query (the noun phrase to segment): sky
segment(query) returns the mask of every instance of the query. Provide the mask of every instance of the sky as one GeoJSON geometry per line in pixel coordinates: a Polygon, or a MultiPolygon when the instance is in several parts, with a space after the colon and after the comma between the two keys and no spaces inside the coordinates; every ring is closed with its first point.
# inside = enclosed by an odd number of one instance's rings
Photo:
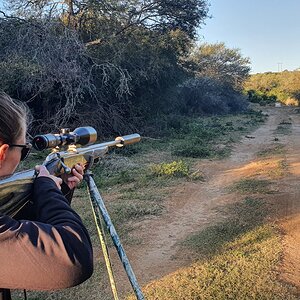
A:
{"type": "Polygon", "coordinates": [[[243,56],[249,57],[251,61],[251,73],[274,72],[285,70],[294,70],[300,67],[300,0],[207,0],[210,4],[209,13],[213,17],[206,20],[205,23],[199,31],[200,41],[209,43],[224,42],[227,47],[232,48],[239,48],[243,56]]]}

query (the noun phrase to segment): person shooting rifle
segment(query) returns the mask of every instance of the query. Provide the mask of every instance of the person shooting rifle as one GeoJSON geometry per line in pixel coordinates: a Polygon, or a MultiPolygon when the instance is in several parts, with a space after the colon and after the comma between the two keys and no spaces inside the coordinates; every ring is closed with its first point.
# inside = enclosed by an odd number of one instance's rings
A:
{"type": "MultiPolygon", "coordinates": [[[[60,178],[49,174],[45,166],[37,166],[38,175],[33,184],[31,204],[20,213],[17,219],[4,214],[0,213],[0,264],[1,268],[0,275],[0,300],[11,299],[10,289],[50,290],[67,288],[81,283],[90,277],[93,271],[93,252],[89,235],[79,216],[70,206],[70,200],[65,197],[60,190],[62,186],[70,191],[83,179],[83,167],[75,164],[70,175],[64,177],[64,181],[60,178]]],[[[1,92],[0,97],[0,177],[8,176],[14,173],[20,161],[26,158],[31,148],[30,144],[26,143],[27,117],[27,109],[19,102],[13,100],[5,94],[1,92]]]]}
{"type": "MultiPolygon", "coordinates": [[[[104,220],[138,300],[143,300],[144,298],[120,241],[99,192],[91,175],[90,168],[112,147],[122,147],[139,141],[141,137],[137,134],[118,137],[113,141],[97,144],[93,144],[97,139],[97,133],[93,127],[80,127],[71,132],[67,129],[63,129],[57,134],[49,134],[36,136],[32,142],[34,148],[38,150],[53,149],[41,165],[32,170],[14,173],[20,161],[27,157],[31,149],[32,145],[25,142],[27,123],[27,112],[25,106],[0,92],[0,114],[4,117],[0,119],[0,264],[2,268],[0,275],[0,300],[11,300],[10,289],[50,290],[61,289],[77,285],[90,277],[93,271],[93,258],[92,247],[88,233],[77,213],[71,209],[70,204],[74,189],[84,177],[88,185],[90,197],[97,227],[101,226],[99,219],[100,213],[104,220]]],[[[114,297],[118,299],[117,293],[115,289],[113,276],[110,276],[114,297]]],[[[105,262],[110,275],[110,261],[105,262]]],[[[107,250],[105,245],[101,244],[104,255],[107,250]]]]}

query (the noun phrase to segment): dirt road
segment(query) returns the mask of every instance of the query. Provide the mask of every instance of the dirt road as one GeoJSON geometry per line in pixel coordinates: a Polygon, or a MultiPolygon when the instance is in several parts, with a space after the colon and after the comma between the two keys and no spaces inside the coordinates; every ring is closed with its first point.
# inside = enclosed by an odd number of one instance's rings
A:
{"type": "MultiPolygon", "coordinates": [[[[267,122],[249,136],[245,137],[235,145],[230,157],[220,161],[203,160],[196,166],[205,173],[206,182],[187,182],[175,188],[166,200],[166,212],[162,215],[145,220],[137,224],[133,236],[142,242],[137,246],[127,247],[127,252],[139,282],[143,284],[161,277],[189,264],[191,259],[187,253],[180,253],[180,243],[190,235],[214,223],[218,218],[225,217],[215,208],[240,200],[241,196],[234,193],[228,193],[227,187],[250,174],[258,174],[259,171],[269,167],[265,165],[260,165],[257,153],[277,143],[285,146],[285,159],[287,163],[287,172],[280,180],[275,189],[279,192],[268,196],[268,202],[271,203],[284,233],[283,241],[285,249],[280,273],[283,280],[300,286],[300,226],[300,186],[299,182],[300,170],[300,116],[295,109],[288,107],[264,109],[269,116],[267,122]],[[289,124],[289,131],[281,134],[277,127],[281,124],[289,124]]],[[[117,276],[126,282],[126,276],[122,273],[117,276]]],[[[130,289],[129,285],[124,286],[125,291],[130,289]]]]}

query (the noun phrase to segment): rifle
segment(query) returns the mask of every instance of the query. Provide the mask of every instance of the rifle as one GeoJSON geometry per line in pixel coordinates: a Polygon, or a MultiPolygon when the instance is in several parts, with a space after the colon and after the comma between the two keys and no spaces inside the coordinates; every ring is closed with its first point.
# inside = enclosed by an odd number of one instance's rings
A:
{"type": "MultiPolygon", "coordinates": [[[[70,174],[73,166],[77,163],[81,163],[84,167],[85,174],[84,178],[87,183],[94,216],[108,272],[114,299],[117,300],[118,298],[106,244],[105,245],[103,230],[100,218],[101,216],[112,239],[136,296],[138,300],[144,300],[143,294],[139,286],[123,247],[95,183],[91,175],[90,168],[113,147],[121,147],[138,142],[142,139],[139,134],[134,134],[118,137],[113,141],[95,144],[97,137],[97,133],[95,129],[91,127],[80,127],[71,132],[67,129],[62,129],[59,134],[51,134],[39,135],[35,137],[32,142],[33,146],[36,150],[42,150],[51,148],[52,152],[47,156],[43,164],[52,175],[59,176],[65,173],[70,174]]],[[[0,214],[4,214],[13,217],[32,199],[33,182],[37,173],[33,170],[22,171],[4,178],[0,178],[0,214]]]]}
{"type": "MultiPolygon", "coordinates": [[[[35,137],[32,142],[34,148],[40,151],[45,149],[52,148],[52,152],[47,156],[43,164],[52,175],[59,176],[64,173],[71,174],[71,169],[76,163],[80,163],[84,166],[86,171],[90,168],[113,147],[122,147],[126,145],[132,144],[140,141],[140,135],[134,134],[118,137],[113,141],[96,144],[92,144],[97,140],[97,133],[95,129],[91,127],[80,127],[71,132],[67,129],[62,129],[59,134],[51,134],[39,135],[35,137]]],[[[0,178],[0,214],[7,215],[13,217],[31,200],[33,183],[37,173],[33,170],[25,170],[4,178],[0,178]]]]}

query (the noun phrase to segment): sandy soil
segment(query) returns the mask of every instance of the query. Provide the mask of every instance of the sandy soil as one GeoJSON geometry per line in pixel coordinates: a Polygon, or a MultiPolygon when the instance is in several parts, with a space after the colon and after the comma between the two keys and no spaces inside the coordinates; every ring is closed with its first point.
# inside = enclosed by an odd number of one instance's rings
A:
{"type": "MultiPolygon", "coordinates": [[[[137,246],[128,246],[126,250],[134,271],[139,282],[142,285],[172,272],[183,266],[187,266],[191,261],[191,257],[186,253],[182,253],[180,243],[193,233],[202,229],[224,216],[216,208],[229,203],[240,200],[242,196],[232,193],[228,193],[227,187],[236,181],[249,175],[258,174],[268,168],[268,164],[261,165],[257,156],[258,152],[266,149],[275,143],[284,144],[286,148],[285,157],[288,167],[288,171],[275,187],[278,192],[267,196],[268,200],[282,229],[283,235],[284,253],[280,272],[280,279],[300,287],[300,184],[299,180],[300,174],[300,116],[295,109],[288,107],[264,109],[269,116],[268,121],[250,135],[243,138],[240,143],[236,144],[230,157],[220,161],[214,161],[206,160],[199,162],[198,168],[204,172],[206,178],[206,182],[190,182],[184,183],[173,189],[166,201],[166,212],[159,216],[150,218],[136,224],[133,236],[142,242],[137,246]],[[286,121],[293,123],[291,133],[287,135],[279,135],[276,129],[279,124],[286,121]]],[[[130,286],[117,258],[112,257],[117,271],[116,277],[122,290],[130,290],[130,286]]]]}

